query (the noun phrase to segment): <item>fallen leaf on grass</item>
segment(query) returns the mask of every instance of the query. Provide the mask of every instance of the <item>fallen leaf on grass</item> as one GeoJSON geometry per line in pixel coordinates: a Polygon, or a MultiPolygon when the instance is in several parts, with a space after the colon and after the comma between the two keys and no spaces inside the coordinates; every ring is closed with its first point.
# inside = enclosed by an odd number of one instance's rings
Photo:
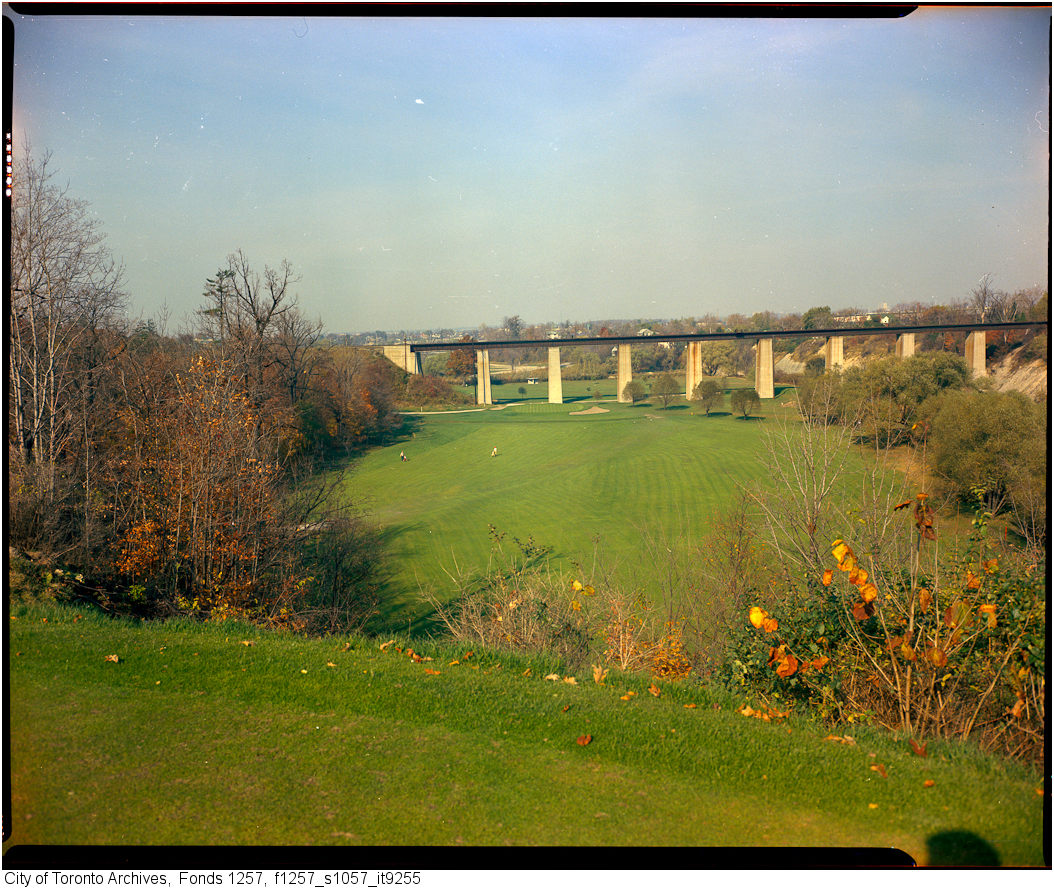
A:
{"type": "Polygon", "coordinates": [[[115,654],[105,655],[104,661],[108,662],[119,663],[119,656],[115,654]]]}
{"type": "Polygon", "coordinates": [[[684,704],[684,708],[688,709],[692,709],[697,708],[697,704],[693,703],[688,703],[690,704],[684,704]]]}
{"type": "Polygon", "coordinates": [[[602,684],[609,671],[597,665],[592,665],[594,683],[602,684]]]}
{"type": "Polygon", "coordinates": [[[923,757],[927,757],[927,744],[925,743],[920,745],[913,738],[908,738],[908,741],[914,753],[918,756],[923,757]]]}
{"type": "Polygon", "coordinates": [[[241,640],[240,644],[248,647],[249,646],[254,646],[254,642],[250,640],[241,640]]]}
{"type": "Polygon", "coordinates": [[[521,674],[526,677],[531,675],[532,671],[530,667],[529,667],[521,674]]]}
{"type": "Polygon", "coordinates": [[[451,667],[455,666],[460,665],[460,661],[458,660],[453,660],[447,665],[451,667]]]}
{"type": "Polygon", "coordinates": [[[626,701],[630,700],[634,696],[636,696],[636,692],[630,691],[623,695],[619,699],[626,701]]]}
{"type": "Polygon", "coordinates": [[[336,664],[332,662],[328,662],[327,661],[326,666],[332,668],[336,668],[336,664]]]}
{"type": "Polygon", "coordinates": [[[879,807],[877,803],[869,803],[868,805],[869,809],[876,809],[879,807]]]}
{"type": "Polygon", "coordinates": [[[545,676],[544,680],[551,681],[559,681],[560,677],[558,674],[552,673],[545,676]]]}
{"type": "Polygon", "coordinates": [[[849,745],[855,745],[855,740],[848,735],[844,735],[840,736],[831,734],[824,738],[824,740],[837,742],[849,745]]]}
{"type": "Polygon", "coordinates": [[[395,639],[393,639],[381,644],[378,648],[382,651],[386,651],[389,647],[395,643],[395,639]]]}
{"type": "Polygon", "coordinates": [[[306,669],[302,669],[300,670],[301,674],[307,674],[308,672],[308,670],[306,669]]]}
{"type": "Polygon", "coordinates": [[[588,735],[579,736],[576,741],[579,746],[585,746],[592,742],[592,736],[587,734],[588,735]]]}
{"type": "Polygon", "coordinates": [[[885,768],[881,763],[878,763],[870,766],[870,770],[874,771],[880,774],[880,776],[884,778],[889,778],[885,768]]]}
{"type": "Polygon", "coordinates": [[[440,671],[429,668],[425,668],[424,673],[430,675],[440,675],[441,673],[440,671]]]}
{"type": "Polygon", "coordinates": [[[563,679],[564,683],[575,685],[577,684],[576,678],[572,676],[568,676],[563,679]]]}
{"type": "Polygon", "coordinates": [[[661,695],[661,691],[654,683],[649,686],[648,690],[653,696],[658,697],[661,695]]]}
{"type": "Polygon", "coordinates": [[[928,779],[923,782],[923,786],[926,788],[930,788],[935,785],[935,781],[931,779],[928,779]]]}
{"type": "Polygon", "coordinates": [[[571,703],[562,708],[562,712],[566,712],[565,713],[569,711],[571,707],[571,703]]]}

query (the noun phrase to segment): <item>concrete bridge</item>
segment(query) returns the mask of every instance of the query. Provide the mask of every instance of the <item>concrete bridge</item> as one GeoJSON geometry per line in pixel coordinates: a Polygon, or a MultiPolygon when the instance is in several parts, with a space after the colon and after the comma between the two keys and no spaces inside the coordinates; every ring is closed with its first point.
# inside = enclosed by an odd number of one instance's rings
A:
{"type": "Polygon", "coordinates": [[[657,342],[686,342],[686,398],[690,398],[696,386],[703,379],[701,342],[721,340],[755,340],[755,388],[760,398],[774,398],[774,375],[773,342],[775,338],[825,338],[825,367],[832,370],[844,363],[844,340],[846,336],[896,336],[895,355],[901,358],[911,357],[915,352],[915,335],[927,332],[966,332],[966,360],[974,377],[986,375],[985,356],[986,333],[991,330],[1009,330],[1048,327],[1048,321],[988,324],[973,323],[914,326],[850,327],[810,330],[669,334],[657,334],[653,336],[587,337],[534,340],[502,340],[482,342],[404,343],[383,347],[385,356],[410,373],[421,373],[420,353],[469,348],[475,350],[477,373],[477,404],[492,404],[489,349],[548,347],[549,403],[563,403],[560,357],[560,347],[590,345],[618,346],[618,358],[616,380],[618,401],[629,402],[623,391],[632,377],[631,351],[634,344],[653,345],[657,342]]]}

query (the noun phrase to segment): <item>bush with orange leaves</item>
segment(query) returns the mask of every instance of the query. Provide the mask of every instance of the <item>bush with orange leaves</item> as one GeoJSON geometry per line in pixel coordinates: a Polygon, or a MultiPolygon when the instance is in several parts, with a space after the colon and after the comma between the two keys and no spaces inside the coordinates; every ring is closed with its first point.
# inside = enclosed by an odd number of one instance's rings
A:
{"type": "Polygon", "coordinates": [[[841,538],[831,544],[831,564],[812,585],[811,608],[799,608],[778,621],[757,605],[746,616],[754,635],[738,663],[757,691],[808,701],[830,718],[849,720],[864,716],[909,735],[975,738],[981,746],[1033,761],[1042,760],[1045,710],[1045,574],[1042,564],[1025,562],[1011,550],[996,553],[987,538],[987,513],[977,511],[969,551],[958,559],[938,555],[935,516],[924,493],[895,507],[896,512],[909,510],[914,556],[898,570],[879,565],[841,538]]]}

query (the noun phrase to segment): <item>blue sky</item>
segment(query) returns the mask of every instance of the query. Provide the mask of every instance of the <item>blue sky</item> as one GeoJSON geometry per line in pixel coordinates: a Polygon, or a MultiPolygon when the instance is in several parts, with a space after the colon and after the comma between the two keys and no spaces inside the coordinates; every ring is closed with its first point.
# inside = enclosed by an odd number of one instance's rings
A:
{"type": "Polygon", "coordinates": [[[152,318],[164,304],[175,321],[199,307],[204,283],[240,247],[255,265],[293,263],[302,308],[332,331],[476,326],[519,313],[527,322],[746,313],[962,299],[985,273],[1003,290],[1046,284],[1048,276],[1050,9],[963,7],[927,8],[904,19],[584,19],[21,16],[4,9],[15,24],[13,103],[16,146],[27,135],[35,151],[49,150],[62,179],[98,213],[113,253],[123,260],[133,313],[152,318]]]}

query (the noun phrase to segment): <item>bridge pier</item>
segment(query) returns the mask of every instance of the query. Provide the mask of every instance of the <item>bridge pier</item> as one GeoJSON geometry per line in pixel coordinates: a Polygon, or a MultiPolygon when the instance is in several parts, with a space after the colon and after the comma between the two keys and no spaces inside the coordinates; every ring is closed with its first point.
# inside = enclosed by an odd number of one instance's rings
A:
{"type": "Polygon", "coordinates": [[[895,355],[899,358],[911,358],[915,353],[915,333],[902,333],[897,338],[895,348],[895,355]]]}
{"type": "Polygon", "coordinates": [[[986,334],[984,330],[971,332],[967,334],[965,346],[965,358],[973,377],[982,377],[986,375],[986,334]]]}
{"type": "Polygon", "coordinates": [[[631,403],[631,399],[624,394],[625,387],[632,379],[631,346],[627,343],[619,343],[617,347],[618,349],[618,359],[616,380],[617,392],[617,401],[621,403],[631,403]]]}
{"type": "Polygon", "coordinates": [[[840,336],[831,336],[826,338],[824,351],[825,363],[825,370],[830,370],[841,367],[844,363],[844,337],[840,336]]]}
{"type": "Polygon", "coordinates": [[[422,374],[420,353],[412,350],[410,342],[405,342],[399,344],[382,346],[382,352],[385,357],[404,370],[412,374],[422,374]]]}
{"type": "Polygon", "coordinates": [[[685,396],[687,401],[691,399],[695,389],[702,380],[702,363],[701,342],[695,341],[688,341],[686,352],[686,389],[685,396]]]}
{"type": "Polygon", "coordinates": [[[552,404],[563,404],[562,391],[562,383],[560,359],[560,351],[559,347],[549,347],[548,352],[548,402],[552,404]]]}
{"type": "Polygon", "coordinates": [[[755,388],[759,398],[770,399],[774,397],[774,377],[773,338],[764,338],[757,341],[755,360],[755,388]]]}
{"type": "Polygon", "coordinates": [[[491,389],[489,354],[487,349],[476,350],[477,382],[476,386],[477,404],[484,405],[493,404],[491,389]]]}

